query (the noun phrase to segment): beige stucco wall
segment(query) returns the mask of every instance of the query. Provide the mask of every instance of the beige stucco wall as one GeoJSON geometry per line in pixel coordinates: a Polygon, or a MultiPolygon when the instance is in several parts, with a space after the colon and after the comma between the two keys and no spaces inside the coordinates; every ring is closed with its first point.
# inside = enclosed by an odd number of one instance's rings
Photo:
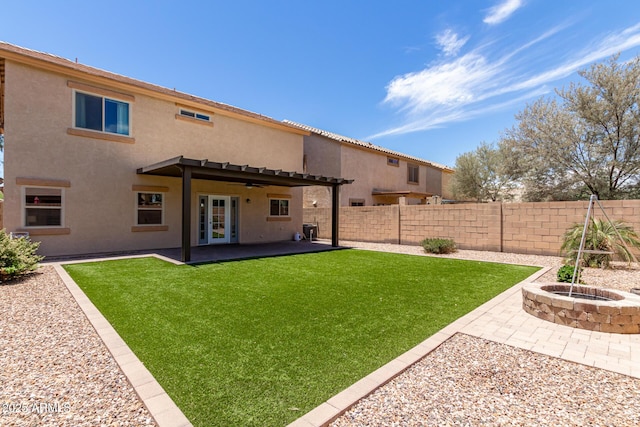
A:
{"type": "MultiPolygon", "coordinates": [[[[390,196],[372,196],[373,189],[396,191],[408,190],[420,193],[429,193],[440,196],[443,194],[444,174],[441,170],[424,164],[414,163],[401,158],[398,166],[391,166],[386,162],[389,156],[385,153],[336,141],[316,134],[304,137],[305,142],[304,147],[308,173],[340,177],[355,180],[352,184],[343,186],[340,196],[340,206],[349,206],[351,199],[364,200],[365,206],[370,206],[378,204],[398,204],[398,198],[390,196]],[[419,184],[408,183],[408,163],[419,164],[419,184]]],[[[312,200],[317,201],[317,207],[331,207],[330,193],[323,189],[310,188],[304,190],[304,207],[312,207],[312,200]]],[[[424,202],[416,198],[407,198],[407,204],[419,204],[424,202]]]]}
{"type": "Polygon", "coordinates": [[[340,174],[343,172],[341,161],[341,143],[315,134],[304,137],[304,155],[306,167],[305,172],[316,175],[320,175],[336,177],[345,177],[340,174]]]}
{"type": "MultiPolygon", "coordinates": [[[[15,184],[18,177],[69,181],[70,186],[64,189],[63,225],[71,231],[64,235],[33,235],[33,239],[41,241],[41,254],[59,255],[179,246],[181,229],[181,179],[136,175],[137,168],[178,156],[293,171],[302,171],[303,143],[301,135],[212,113],[213,127],[175,119],[178,108],[175,103],[135,93],[135,101],[131,103],[131,136],[136,139],[133,144],[69,135],[66,130],[72,126],[72,89],[67,86],[68,77],[39,70],[6,60],[5,195],[4,224],[8,231],[22,228],[21,187],[15,184]],[[165,222],[169,231],[131,232],[135,224],[136,200],[132,185],[168,186],[165,196],[165,222]]],[[[240,185],[194,180],[192,196],[192,244],[197,244],[196,206],[198,193],[240,196],[240,243],[263,242],[290,239],[294,232],[302,229],[302,190],[279,187],[254,188],[249,190],[240,185]],[[291,194],[291,221],[268,222],[268,193],[291,194]]]]}

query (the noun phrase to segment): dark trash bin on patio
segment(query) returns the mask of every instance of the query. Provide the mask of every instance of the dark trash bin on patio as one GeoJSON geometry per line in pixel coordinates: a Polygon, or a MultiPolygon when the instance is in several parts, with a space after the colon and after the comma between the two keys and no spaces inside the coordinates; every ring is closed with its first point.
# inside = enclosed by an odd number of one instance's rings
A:
{"type": "Polygon", "coordinates": [[[311,240],[317,240],[318,232],[318,226],[313,224],[303,224],[303,233],[306,239],[311,240]]]}

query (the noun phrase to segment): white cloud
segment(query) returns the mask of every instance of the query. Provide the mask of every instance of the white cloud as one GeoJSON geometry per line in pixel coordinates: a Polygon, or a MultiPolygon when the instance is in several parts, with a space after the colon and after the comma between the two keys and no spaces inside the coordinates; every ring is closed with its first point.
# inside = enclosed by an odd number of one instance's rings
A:
{"type": "Polygon", "coordinates": [[[447,29],[441,33],[436,36],[436,41],[439,46],[442,50],[446,56],[455,56],[459,51],[466,43],[469,39],[469,36],[460,39],[457,34],[450,29],[447,29]]]}
{"type": "Polygon", "coordinates": [[[488,13],[483,20],[484,23],[491,25],[499,24],[507,19],[518,9],[522,6],[522,0],[504,0],[503,2],[489,9],[488,13]]]}
{"type": "Polygon", "coordinates": [[[451,106],[467,104],[476,101],[480,88],[493,85],[492,80],[499,71],[496,67],[488,63],[485,57],[476,53],[469,53],[453,61],[437,65],[418,72],[406,74],[393,79],[387,87],[387,95],[385,101],[401,106],[401,110],[408,110],[414,114],[440,106],[451,106]]]}
{"type": "MultiPolygon", "coordinates": [[[[527,57],[525,52],[561,31],[562,27],[555,27],[529,42],[500,54],[486,52],[491,44],[476,49],[460,57],[431,65],[422,70],[395,77],[388,85],[384,102],[393,105],[405,114],[404,124],[380,132],[364,139],[372,139],[384,136],[402,134],[440,127],[447,123],[460,122],[520,103],[548,92],[551,83],[566,77],[593,62],[604,59],[616,53],[640,46],[640,24],[605,35],[597,35],[592,42],[581,49],[575,47],[573,56],[555,62],[543,69],[532,72],[530,57],[538,57],[537,51],[527,57]],[[492,60],[491,55],[498,57],[492,60]]],[[[553,50],[553,46],[541,46],[553,50]]]]}

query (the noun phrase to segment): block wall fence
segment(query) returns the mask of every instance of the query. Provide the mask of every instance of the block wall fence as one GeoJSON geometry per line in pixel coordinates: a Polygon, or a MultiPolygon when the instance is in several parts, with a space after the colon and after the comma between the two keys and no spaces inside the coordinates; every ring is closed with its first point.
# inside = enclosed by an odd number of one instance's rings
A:
{"type": "MultiPolygon", "coordinates": [[[[401,205],[340,208],[339,217],[340,224],[339,239],[344,240],[417,245],[426,237],[441,237],[453,239],[460,249],[466,249],[544,255],[559,255],[563,233],[574,223],[584,224],[589,201],[568,202],[505,203],[429,205],[401,205]]],[[[617,200],[613,201],[600,201],[608,217],[613,220],[623,220],[640,233],[640,200],[617,200]]],[[[304,208],[304,223],[318,224],[319,238],[331,238],[331,213],[329,208],[304,208]]],[[[596,218],[606,219],[597,203],[594,208],[596,218]]]]}

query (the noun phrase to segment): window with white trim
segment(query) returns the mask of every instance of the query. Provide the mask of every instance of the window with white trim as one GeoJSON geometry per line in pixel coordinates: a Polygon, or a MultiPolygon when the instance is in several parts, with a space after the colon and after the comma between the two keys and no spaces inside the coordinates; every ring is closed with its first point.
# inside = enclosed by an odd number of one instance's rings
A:
{"type": "Polygon", "coordinates": [[[194,111],[193,111],[180,108],[179,112],[181,116],[183,116],[188,117],[207,122],[211,122],[211,116],[194,111]]]}
{"type": "Polygon", "coordinates": [[[63,192],[63,188],[41,187],[25,187],[24,192],[23,204],[24,208],[24,227],[49,227],[62,226],[63,192]]]}
{"type": "Polygon", "coordinates": [[[270,199],[269,204],[270,202],[270,216],[274,216],[287,217],[289,216],[289,199],[270,199]]]}
{"type": "Polygon", "coordinates": [[[164,198],[162,193],[137,192],[136,195],[137,200],[136,209],[136,225],[162,225],[164,221],[164,198]]]}
{"type": "Polygon", "coordinates": [[[74,126],[77,128],[128,136],[130,133],[130,103],[125,101],[110,98],[105,96],[101,96],[78,91],[75,91],[74,102],[75,111],[74,126]]]}

